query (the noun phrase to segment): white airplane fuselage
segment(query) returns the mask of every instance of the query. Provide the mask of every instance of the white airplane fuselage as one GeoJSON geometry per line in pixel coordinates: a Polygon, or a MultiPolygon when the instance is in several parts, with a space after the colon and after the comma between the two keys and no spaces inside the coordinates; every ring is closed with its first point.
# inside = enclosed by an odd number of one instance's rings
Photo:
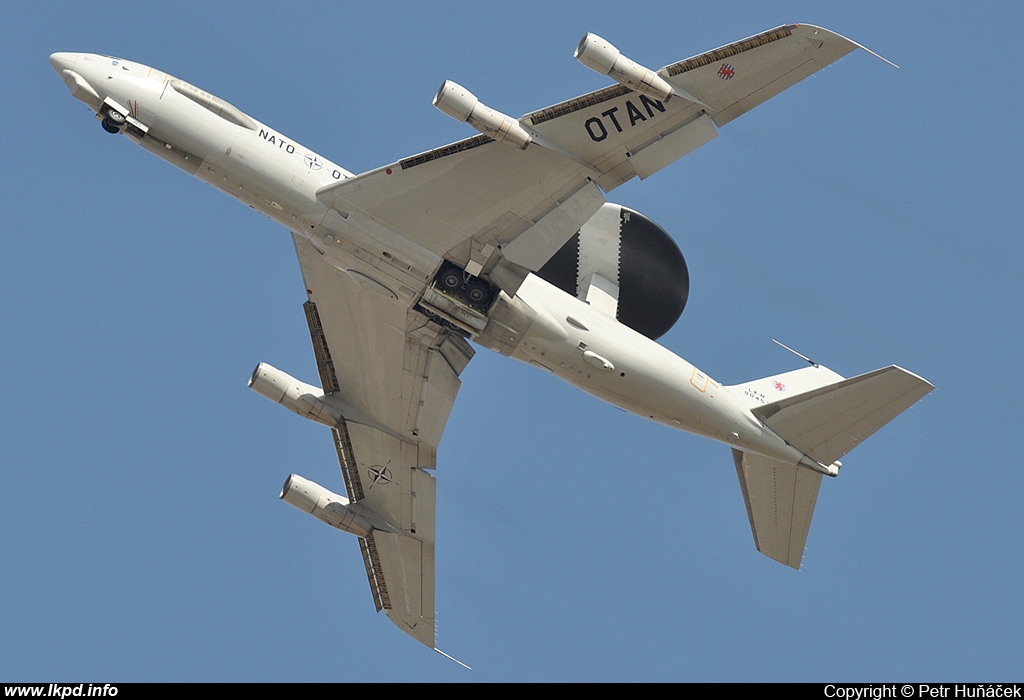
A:
{"type": "MultiPolygon", "coordinates": [[[[111,101],[127,109],[128,126],[121,131],[144,148],[251,207],[315,245],[342,274],[352,270],[396,295],[411,308],[445,261],[377,222],[342,216],[318,200],[318,189],[356,175],[207,93],[162,72],[137,63],[93,54],[60,53],[51,55],[51,64],[76,96],[98,113],[111,101]],[[395,266],[395,259],[405,261],[405,267],[395,266]]],[[[836,467],[821,465],[787,443],[751,413],[750,404],[671,351],[532,274],[512,298],[502,293],[491,311],[488,327],[471,337],[474,342],[547,371],[593,395],[644,418],[790,464],[797,464],[834,476],[836,467]],[[514,347],[500,340],[510,318],[516,323],[514,347]]]]}

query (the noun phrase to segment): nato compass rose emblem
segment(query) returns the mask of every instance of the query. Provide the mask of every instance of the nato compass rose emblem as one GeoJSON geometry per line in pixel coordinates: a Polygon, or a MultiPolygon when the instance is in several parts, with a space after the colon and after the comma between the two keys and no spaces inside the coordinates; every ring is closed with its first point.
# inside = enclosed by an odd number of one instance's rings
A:
{"type": "MultiPolygon", "coordinates": [[[[393,483],[392,477],[392,473],[387,465],[374,465],[368,468],[368,472],[371,478],[370,490],[379,483],[384,484],[393,483]]],[[[390,459],[388,463],[390,465],[390,459]]]]}
{"type": "Polygon", "coordinates": [[[734,77],[735,71],[731,64],[725,63],[720,68],[718,72],[719,77],[724,80],[728,80],[734,77]]]}
{"type": "Polygon", "coordinates": [[[307,164],[308,168],[308,172],[317,171],[322,168],[322,163],[315,154],[307,154],[304,159],[307,164]]]}
{"type": "Polygon", "coordinates": [[[785,384],[777,380],[773,382],[773,384],[774,388],[780,392],[784,392],[786,389],[785,384]]]}

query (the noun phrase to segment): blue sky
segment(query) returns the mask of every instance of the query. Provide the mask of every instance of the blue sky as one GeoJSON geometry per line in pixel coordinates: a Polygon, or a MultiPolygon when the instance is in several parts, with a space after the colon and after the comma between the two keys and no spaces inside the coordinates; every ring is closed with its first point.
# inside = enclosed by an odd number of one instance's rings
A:
{"type": "Polygon", "coordinates": [[[7,398],[0,406],[5,504],[0,511],[0,680],[500,681],[1020,679],[1024,646],[1020,432],[1021,262],[1019,34],[1024,14],[1018,4],[750,2],[714,6],[656,1],[634,6],[598,1],[485,6],[479,3],[387,4],[182,3],[99,8],[76,3],[9,3],[2,8],[5,233],[0,239],[0,352],[7,398]],[[769,342],[774,336],[848,377],[895,362],[931,380],[938,389],[844,459],[843,475],[823,483],[801,573],[783,567],[755,552],[729,449],[623,413],[527,367],[481,349],[467,371],[438,459],[437,645],[475,667],[470,673],[420,646],[374,612],[356,542],[277,501],[279,486],[291,471],[343,490],[329,432],[274,406],[245,387],[251,369],[261,360],[315,382],[298,268],[288,232],[101,128],[58,80],[45,59],[53,51],[93,51],[145,62],[199,85],[356,173],[473,134],[429,105],[442,79],[455,79],[498,110],[518,115],[607,84],[571,58],[580,35],[596,31],[641,63],[658,67],[787,22],[819,23],[901,64],[899,71],[859,51],[723,128],[718,139],[647,181],[627,183],[610,198],[643,212],[674,235],[690,265],[691,301],[663,343],[722,382],[734,383],[799,367],[801,362],[769,342]]]}

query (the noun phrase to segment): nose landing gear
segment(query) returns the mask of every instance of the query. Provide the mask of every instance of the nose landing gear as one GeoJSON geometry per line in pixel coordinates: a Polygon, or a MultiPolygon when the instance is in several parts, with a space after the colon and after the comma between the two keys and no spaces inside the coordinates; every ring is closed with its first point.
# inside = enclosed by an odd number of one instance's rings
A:
{"type": "Polygon", "coordinates": [[[101,121],[102,128],[107,132],[113,134],[118,134],[124,127],[126,123],[126,119],[124,115],[115,109],[110,109],[101,121]]]}
{"type": "Polygon", "coordinates": [[[107,132],[113,134],[122,133],[141,141],[147,135],[149,127],[138,119],[137,109],[134,111],[130,111],[109,96],[104,99],[95,117],[100,120],[102,128],[107,132]]]}

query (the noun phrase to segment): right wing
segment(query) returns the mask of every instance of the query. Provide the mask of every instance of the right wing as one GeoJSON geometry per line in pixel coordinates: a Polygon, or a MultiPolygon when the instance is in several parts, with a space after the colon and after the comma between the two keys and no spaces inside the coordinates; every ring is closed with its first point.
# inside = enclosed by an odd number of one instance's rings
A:
{"type": "Polygon", "coordinates": [[[677,95],[663,102],[640,95],[618,84],[524,115],[519,122],[534,134],[534,143],[523,151],[481,135],[414,156],[320,189],[317,197],[347,218],[354,213],[374,221],[463,268],[479,266],[485,275],[499,267],[493,280],[511,294],[518,283],[502,283],[499,262],[506,261],[523,270],[537,270],[600,208],[605,193],[635,176],[645,178],[715,137],[718,127],[859,47],[854,42],[824,29],[807,25],[787,25],[667,66],[658,72],[677,89],[677,95]]]}

